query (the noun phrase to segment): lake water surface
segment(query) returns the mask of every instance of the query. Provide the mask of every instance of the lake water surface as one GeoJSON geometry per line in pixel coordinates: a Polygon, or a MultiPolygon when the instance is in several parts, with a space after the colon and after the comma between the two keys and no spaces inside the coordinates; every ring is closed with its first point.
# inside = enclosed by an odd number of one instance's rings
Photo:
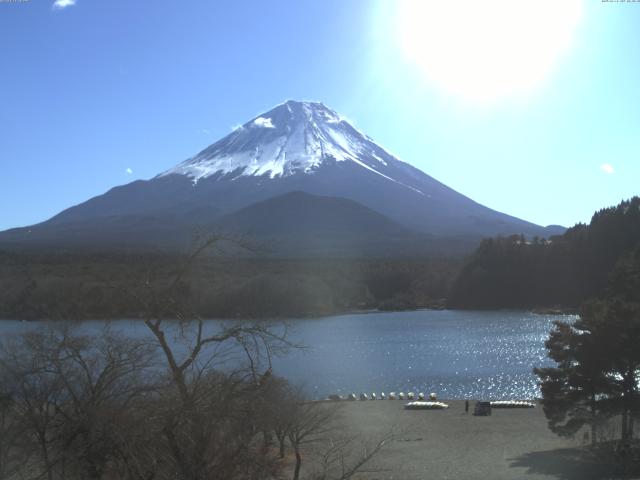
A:
{"type": "MultiPolygon", "coordinates": [[[[366,392],[436,392],[440,398],[463,399],[525,399],[540,396],[532,367],[550,365],[544,345],[554,320],[572,321],[574,316],[540,315],[518,311],[499,311],[487,312],[446,310],[355,314],[309,319],[289,320],[293,339],[308,346],[304,351],[293,351],[285,357],[275,359],[273,372],[301,384],[313,397],[320,398],[332,393],[344,394],[366,392]]],[[[42,322],[0,321],[0,335],[4,336],[34,328],[42,328],[42,322]]],[[[148,334],[140,321],[119,320],[110,322],[114,327],[136,336],[148,334]]],[[[91,321],[84,323],[83,329],[98,330],[105,322],[91,321]]]]}

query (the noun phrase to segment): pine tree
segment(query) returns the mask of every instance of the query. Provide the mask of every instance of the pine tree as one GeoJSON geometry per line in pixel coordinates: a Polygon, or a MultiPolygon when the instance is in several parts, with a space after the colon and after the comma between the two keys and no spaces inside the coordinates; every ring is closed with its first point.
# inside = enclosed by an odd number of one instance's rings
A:
{"type": "Polygon", "coordinates": [[[556,368],[537,368],[533,370],[539,377],[543,398],[542,403],[549,427],[555,433],[562,436],[572,436],[585,426],[589,426],[591,430],[591,442],[595,445],[597,427],[608,415],[608,403],[604,394],[613,388],[606,375],[608,359],[590,326],[580,320],[572,324],[557,321],[546,344],[549,357],[557,363],[556,368]]]}
{"type": "Polygon", "coordinates": [[[596,426],[602,420],[618,414],[621,422],[621,438],[623,445],[632,442],[634,435],[634,421],[640,413],[640,293],[640,247],[621,259],[611,277],[610,285],[604,298],[583,303],[579,320],[572,323],[556,322],[546,345],[549,357],[556,362],[557,367],[533,369],[539,377],[543,398],[543,407],[551,430],[560,435],[573,435],[585,425],[591,425],[593,444],[596,440],[596,426]]]}

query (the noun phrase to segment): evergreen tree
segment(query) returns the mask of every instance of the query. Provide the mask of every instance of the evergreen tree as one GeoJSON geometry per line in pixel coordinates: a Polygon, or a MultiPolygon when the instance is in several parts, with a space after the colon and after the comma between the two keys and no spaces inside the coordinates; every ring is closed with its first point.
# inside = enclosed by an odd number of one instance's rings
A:
{"type": "Polygon", "coordinates": [[[636,249],[621,258],[612,274],[608,294],[610,300],[604,303],[602,310],[598,313],[607,327],[601,336],[601,340],[613,353],[610,375],[614,380],[618,394],[617,403],[617,410],[621,417],[622,423],[621,427],[622,439],[626,441],[633,439],[634,421],[640,414],[640,389],[638,388],[640,380],[640,244],[636,249]]]}
{"type": "Polygon", "coordinates": [[[591,324],[580,320],[572,324],[557,321],[546,344],[549,356],[557,363],[557,367],[549,368],[537,368],[533,370],[539,377],[543,397],[542,404],[551,431],[562,436],[572,436],[585,426],[589,426],[591,430],[591,442],[595,445],[597,425],[608,416],[608,405],[606,393],[610,392],[613,387],[606,374],[608,368],[606,355],[591,324]]]}
{"type": "Polygon", "coordinates": [[[634,438],[634,421],[640,414],[640,294],[640,246],[620,260],[615,268],[605,299],[588,301],[583,305],[579,319],[571,324],[556,322],[546,346],[550,357],[556,362],[557,367],[534,369],[539,378],[543,397],[542,403],[551,430],[560,435],[572,435],[586,424],[592,425],[592,442],[596,441],[595,432],[597,424],[605,418],[618,414],[621,422],[621,441],[626,445],[634,438]]]}

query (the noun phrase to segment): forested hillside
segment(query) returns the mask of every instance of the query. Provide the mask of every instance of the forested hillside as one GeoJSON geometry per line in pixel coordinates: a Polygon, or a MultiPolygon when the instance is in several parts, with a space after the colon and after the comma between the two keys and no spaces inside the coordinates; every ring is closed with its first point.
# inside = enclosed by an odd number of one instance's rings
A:
{"type": "Polygon", "coordinates": [[[586,299],[599,295],[605,288],[613,268],[640,243],[640,197],[634,197],[614,207],[602,209],[594,214],[589,225],[577,224],[563,235],[544,239],[534,238],[530,241],[518,236],[485,239],[464,266],[453,285],[449,300],[450,306],[458,308],[527,308],[560,306],[574,308],[586,299]]]}
{"type": "Polygon", "coordinates": [[[369,309],[405,309],[442,305],[462,260],[458,258],[365,259],[275,259],[201,256],[197,259],[175,287],[170,287],[184,264],[186,257],[162,255],[104,254],[49,254],[31,255],[0,252],[0,318],[33,319],[138,318],[142,316],[149,296],[166,294],[185,302],[189,309],[203,317],[242,318],[286,317],[306,315],[319,315],[369,309]]]}

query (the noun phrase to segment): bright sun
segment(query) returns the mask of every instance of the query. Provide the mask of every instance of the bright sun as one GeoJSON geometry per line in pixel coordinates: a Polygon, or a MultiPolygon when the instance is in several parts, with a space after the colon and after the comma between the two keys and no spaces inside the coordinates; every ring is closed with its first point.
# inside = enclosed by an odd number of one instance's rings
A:
{"type": "Polygon", "coordinates": [[[448,92],[475,102],[486,102],[529,91],[547,75],[558,58],[570,48],[576,28],[582,17],[582,0],[402,0],[398,5],[397,27],[403,52],[410,61],[419,67],[430,80],[448,92]]]}

